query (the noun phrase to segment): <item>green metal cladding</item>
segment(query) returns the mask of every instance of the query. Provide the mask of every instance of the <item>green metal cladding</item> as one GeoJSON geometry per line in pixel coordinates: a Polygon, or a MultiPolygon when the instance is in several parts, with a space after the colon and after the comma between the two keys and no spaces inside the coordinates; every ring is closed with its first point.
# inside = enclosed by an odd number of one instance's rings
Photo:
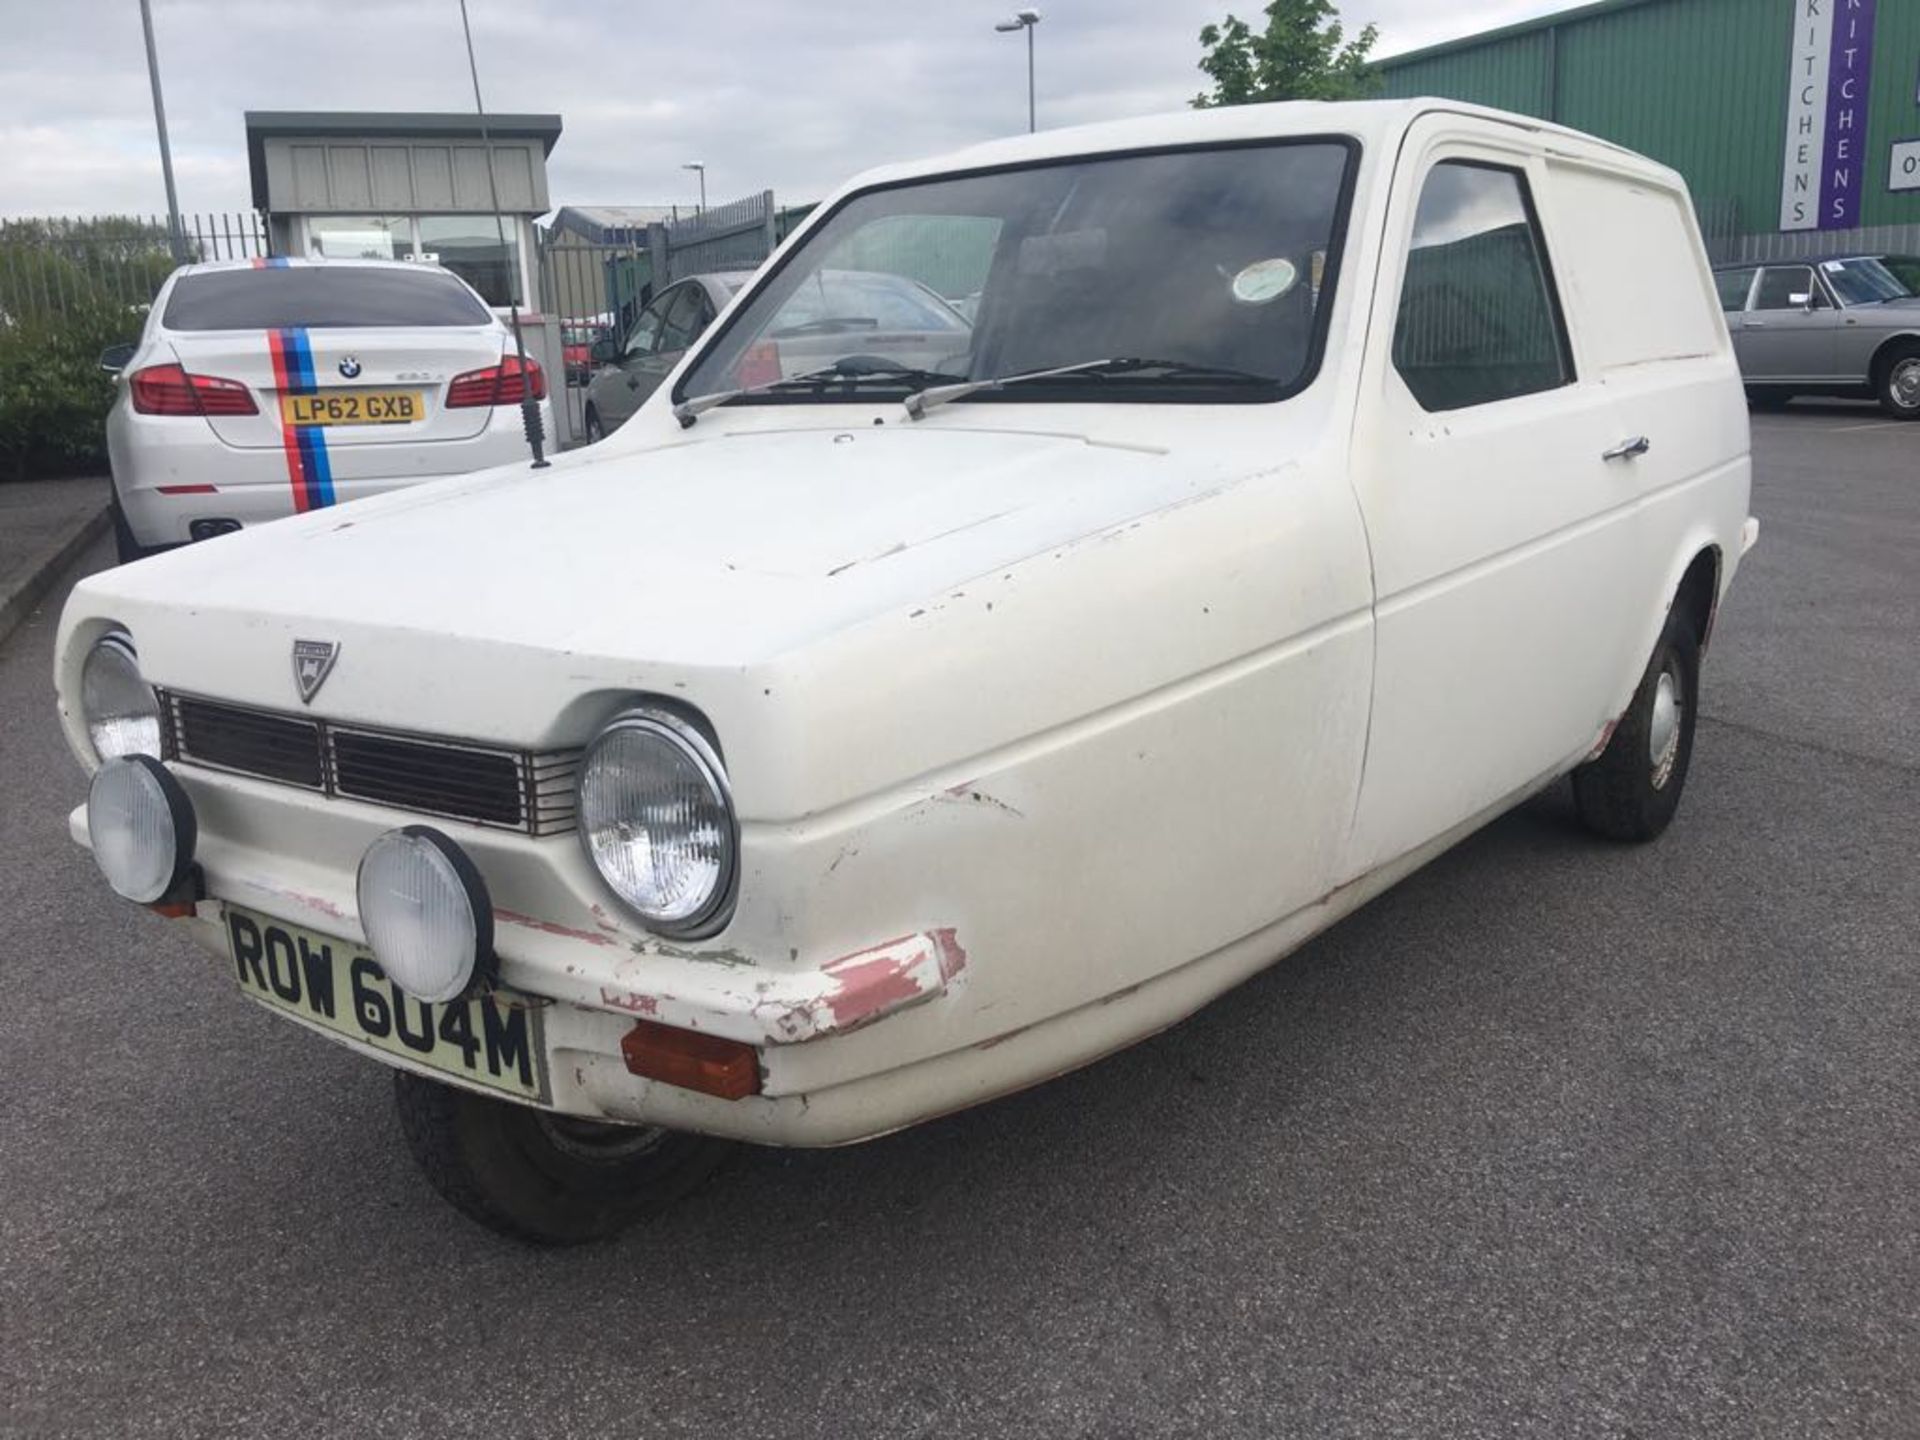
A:
{"type": "MultiPolygon", "coordinates": [[[[1388,97],[1431,95],[1476,102],[1557,121],[1652,156],[1685,174],[1707,229],[1724,233],[1773,231],[1778,225],[1795,0],[1606,0],[1380,62],[1388,97]]],[[[1877,0],[1860,221],[1862,227],[1920,224],[1920,192],[1888,190],[1888,156],[1894,141],[1920,138],[1920,0],[1877,0]]]]}

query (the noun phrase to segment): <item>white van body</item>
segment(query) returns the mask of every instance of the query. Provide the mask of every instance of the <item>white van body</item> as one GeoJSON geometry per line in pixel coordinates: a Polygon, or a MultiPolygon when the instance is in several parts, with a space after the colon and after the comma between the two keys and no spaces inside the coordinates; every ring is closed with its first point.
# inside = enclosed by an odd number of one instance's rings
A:
{"type": "MultiPolygon", "coordinates": [[[[122,629],[174,722],[181,697],[339,728],[426,737],[564,764],[638,697],[659,697],[710,725],[738,826],[738,896],[716,934],[663,939],[617,903],[576,836],[439,818],[490,888],[502,987],[541,1002],[539,1086],[508,1097],[569,1114],[777,1144],[825,1146],[872,1136],[1057,1075],[1167,1026],[1274,961],[1502,811],[1607,750],[1667,633],[1704,648],[1718,605],[1754,535],[1744,394],[1683,180],[1671,170],[1599,140],[1536,121],[1438,100],[1213,109],[1023,137],[860,177],[817,209],[625,428],[527,483],[522,468],[447,481],[192,548],[82,582],[64,612],[57,664],[60,709],[76,754],[95,767],[79,677],[91,646],[122,629]],[[1332,136],[1352,150],[1346,215],[1325,260],[1323,358],[1309,384],[1279,404],[946,404],[910,421],[896,400],[724,406],[676,419],[684,380],[843,203],[878,188],[1080,158],[1291,137],[1332,136]],[[1429,409],[1408,384],[1423,342],[1398,335],[1424,187],[1447,164],[1527,199],[1560,336],[1564,381],[1515,397],[1429,409]],[[630,1073],[621,1046],[638,1020],[746,1043],[758,1058],[756,1093],[730,1100],[630,1073]],[[288,650],[316,638],[338,646],[325,687],[301,705],[288,650]]],[[[354,874],[371,841],[417,814],[198,763],[174,743],[167,762],[198,811],[201,894],[184,923],[234,971],[229,909],[364,953],[354,874]]],[[[464,1086],[490,1083],[460,1067],[346,1037],[385,1062],[464,1086]]],[[[341,1040],[295,1002],[280,1009],[341,1040]]]]}

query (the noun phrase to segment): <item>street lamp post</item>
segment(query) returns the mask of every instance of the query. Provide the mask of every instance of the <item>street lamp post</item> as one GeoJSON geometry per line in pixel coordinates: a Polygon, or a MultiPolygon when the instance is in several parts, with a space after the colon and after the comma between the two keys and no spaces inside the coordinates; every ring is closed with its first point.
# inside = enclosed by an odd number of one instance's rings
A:
{"type": "Polygon", "coordinates": [[[151,88],[169,218],[169,248],[176,264],[184,263],[186,259],[183,234],[177,200],[149,0],[141,0],[140,5],[151,88]]]}
{"type": "Polygon", "coordinates": [[[1031,9],[1023,9],[1016,12],[1012,19],[996,23],[995,30],[1002,33],[1026,31],[1027,44],[1029,105],[1029,132],[1036,130],[1035,88],[1034,77],[1034,31],[1042,17],[1039,11],[1031,9]]]}
{"type": "Polygon", "coordinates": [[[699,213],[703,214],[706,207],[706,198],[705,167],[704,162],[688,162],[682,165],[682,169],[697,172],[699,179],[699,213]]]}

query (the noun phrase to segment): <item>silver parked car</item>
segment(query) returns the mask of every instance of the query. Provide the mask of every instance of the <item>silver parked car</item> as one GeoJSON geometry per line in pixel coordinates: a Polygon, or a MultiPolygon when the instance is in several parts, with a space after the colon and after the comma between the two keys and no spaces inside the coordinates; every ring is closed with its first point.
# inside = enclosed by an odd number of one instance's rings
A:
{"type": "MultiPolygon", "coordinates": [[[[739,371],[743,383],[762,384],[856,361],[861,369],[905,370],[951,381],[965,379],[972,327],[967,317],[948,300],[918,280],[888,272],[824,268],[789,298],[768,328],[764,343],[739,371]],[[848,336],[858,336],[860,354],[848,357],[848,336]]],[[[621,355],[590,381],[585,421],[589,443],[616,429],[653,391],[751,272],[727,272],[693,277],[670,287],[643,310],[621,355]]]]}
{"type": "Polygon", "coordinates": [[[1715,278],[1750,401],[1756,405],[1776,406],[1801,393],[1877,399],[1888,414],[1904,420],[1920,419],[1920,297],[1876,256],[1850,256],[1824,259],[1717,267],[1715,278]]]}
{"type": "Polygon", "coordinates": [[[726,271],[693,276],[665,288],[643,308],[624,341],[605,339],[593,343],[584,415],[585,440],[593,444],[620,426],[653,392],[753,272],[726,271]]]}

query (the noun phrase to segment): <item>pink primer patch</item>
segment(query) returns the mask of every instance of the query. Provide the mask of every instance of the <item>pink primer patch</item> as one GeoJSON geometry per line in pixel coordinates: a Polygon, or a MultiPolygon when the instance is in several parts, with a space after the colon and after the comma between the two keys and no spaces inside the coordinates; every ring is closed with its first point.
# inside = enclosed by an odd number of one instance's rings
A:
{"type": "Polygon", "coordinates": [[[288,891],[284,892],[287,898],[317,911],[334,919],[343,920],[347,918],[344,911],[334,903],[322,897],[288,891]]]}
{"type": "Polygon", "coordinates": [[[553,922],[539,919],[507,910],[496,908],[494,912],[496,919],[519,926],[600,946],[611,946],[618,943],[612,936],[596,931],[572,928],[553,922]]]}
{"type": "Polygon", "coordinates": [[[935,946],[938,957],[940,974],[943,982],[949,982],[965,968],[968,958],[967,951],[959,944],[954,928],[948,927],[931,931],[929,937],[935,946]]]}

